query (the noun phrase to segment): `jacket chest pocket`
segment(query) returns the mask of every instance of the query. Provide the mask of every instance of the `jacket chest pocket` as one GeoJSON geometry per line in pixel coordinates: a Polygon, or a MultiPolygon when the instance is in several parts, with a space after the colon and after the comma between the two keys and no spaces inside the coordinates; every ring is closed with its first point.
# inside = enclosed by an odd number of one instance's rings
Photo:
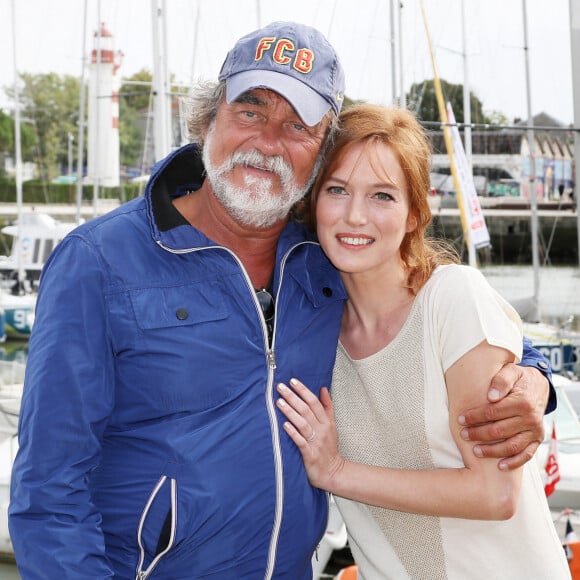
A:
{"type": "Polygon", "coordinates": [[[222,320],[228,317],[228,307],[220,285],[216,282],[205,282],[203,283],[183,286],[141,289],[130,292],[130,300],[136,323],[139,328],[145,331],[168,328],[176,328],[222,320]]]}
{"type": "Polygon", "coordinates": [[[223,329],[230,327],[231,302],[218,283],[204,283],[161,288],[157,287],[133,290],[117,296],[111,303],[112,336],[116,360],[116,389],[117,407],[125,409],[127,417],[120,418],[120,422],[132,422],[133,411],[152,420],[161,415],[177,413],[192,413],[216,407],[230,398],[235,389],[233,378],[223,376],[228,367],[222,363],[227,360],[229,345],[223,329]]]}

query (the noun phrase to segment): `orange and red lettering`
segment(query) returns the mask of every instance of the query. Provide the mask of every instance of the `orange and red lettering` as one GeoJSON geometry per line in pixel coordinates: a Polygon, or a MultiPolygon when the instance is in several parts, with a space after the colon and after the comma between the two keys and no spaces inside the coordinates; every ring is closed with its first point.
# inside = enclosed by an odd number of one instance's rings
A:
{"type": "Polygon", "coordinates": [[[297,51],[296,57],[293,65],[296,70],[302,73],[309,73],[312,69],[314,57],[314,54],[312,50],[306,48],[302,48],[297,51]]]}
{"type": "Polygon", "coordinates": [[[258,61],[262,59],[264,52],[270,49],[272,44],[276,39],[275,37],[263,37],[259,42],[256,48],[255,60],[258,61]]]}
{"type": "Polygon", "coordinates": [[[291,61],[290,57],[283,55],[286,50],[290,51],[294,51],[295,47],[292,41],[285,39],[280,39],[276,45],[275,52],[274,50],[273,60],[279,64],[287,64],[291,61]]]}
{"type": "MultiPolygon", "coordinates": [[[[305,48],[301,48],[296,51],[295,45],[290,39],[281,38],[276,44],[272,58],[274,62],[283,65],[289,64],[293,59],[285,53],[296,52],[292,65],[295,70],[302,73],[308,73],[312,71],[314,58],[314,54],[312,50],[305,48]]],[[[258,43],[256,48],[255,59],[257,61],[261,60],[266,52],[272,49],[272,45],[276,41],[276,37],[263,37],[258,43]]]]}

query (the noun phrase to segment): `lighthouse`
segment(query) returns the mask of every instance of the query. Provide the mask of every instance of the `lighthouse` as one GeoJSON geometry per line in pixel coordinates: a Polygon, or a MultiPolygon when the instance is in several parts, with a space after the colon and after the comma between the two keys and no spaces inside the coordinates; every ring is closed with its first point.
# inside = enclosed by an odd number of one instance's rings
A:
{"type": "Polygon", "coordinates": [[[120,85],[118,73],[121,63],[122,53],[114,51],[114,37],[102,22],[98,30],[94,34],[94,44],[91,54],[89,78],[88,142],[88,159],[87,182],[106,187],[116,187],[120,185],[119,138],[119,89],[120,85]]]}

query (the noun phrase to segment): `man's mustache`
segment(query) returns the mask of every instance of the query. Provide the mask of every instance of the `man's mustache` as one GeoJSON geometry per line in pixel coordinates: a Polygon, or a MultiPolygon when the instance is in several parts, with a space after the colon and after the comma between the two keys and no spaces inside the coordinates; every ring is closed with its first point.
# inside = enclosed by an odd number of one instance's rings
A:
{"type": "Polygon", "coordinates": [[[284,184],[292,179],[293,174],[291,166],[280,156],[267,156],[257,151],[251,151],[249,152],[235,152],[224,165],[223,170],[228,172],[238,165],[255,167],[259,169],[266,170],[276,174],[284,184]]]}

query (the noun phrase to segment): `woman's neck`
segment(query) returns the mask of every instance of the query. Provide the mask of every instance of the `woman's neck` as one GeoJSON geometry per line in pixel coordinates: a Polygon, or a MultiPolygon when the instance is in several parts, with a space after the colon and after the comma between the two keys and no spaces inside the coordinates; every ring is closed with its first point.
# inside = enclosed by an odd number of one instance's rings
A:
{"type": "Polygon", "coordinates": [[[406,274],[403,267],[378,274],[346,274],[342,276],[349,298],[346,304],[341,324],[340,341],[352,358],[364,358],[382,349],[396,337],[409,315],[415,295],[406,287],[406,274]]]}

